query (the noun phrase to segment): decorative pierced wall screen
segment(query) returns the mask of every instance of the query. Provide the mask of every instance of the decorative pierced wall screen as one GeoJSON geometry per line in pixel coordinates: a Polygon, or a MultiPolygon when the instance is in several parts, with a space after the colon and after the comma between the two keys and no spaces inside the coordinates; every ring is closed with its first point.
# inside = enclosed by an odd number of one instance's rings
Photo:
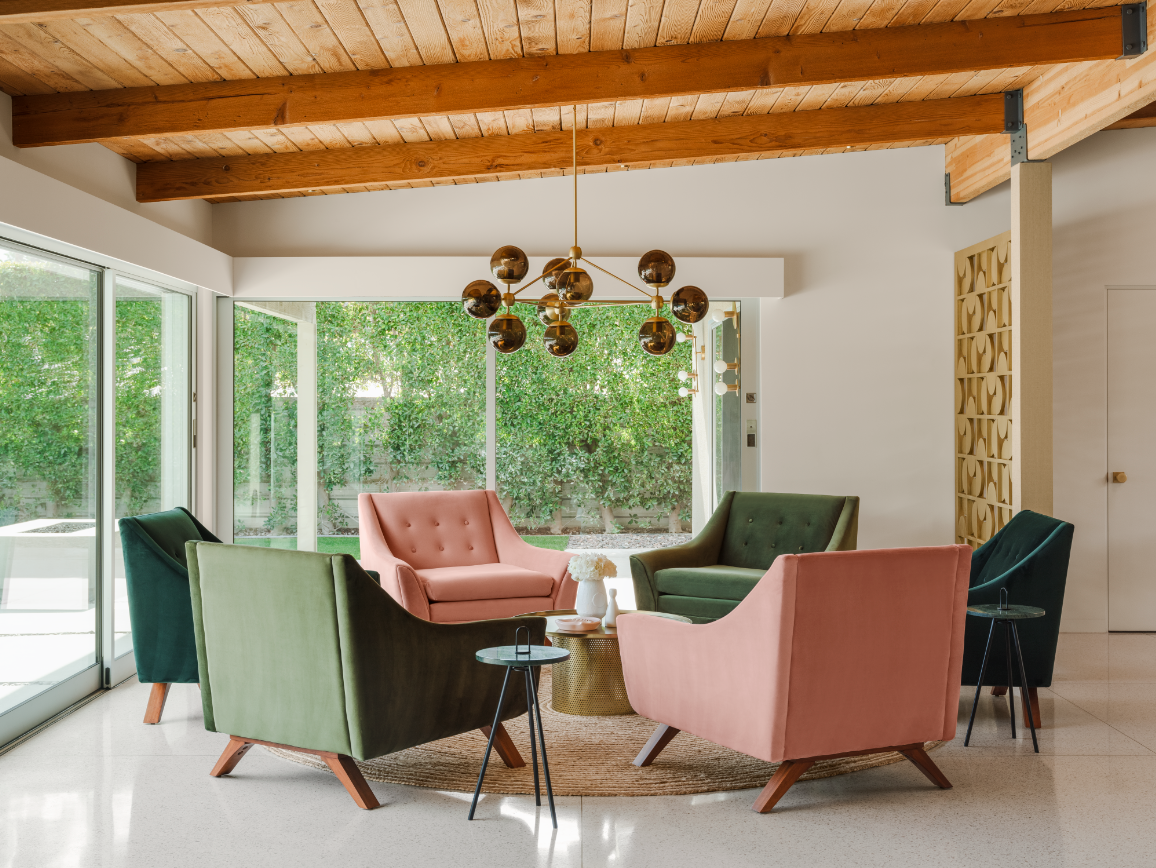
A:
{"type": "Polygon", "coordinates": [[[955,384],[956,542],[978,547],[1008,522],[1018,507],[1018,468],[1013,463],[1013,395],[1016,361],[1013,357],[1013,311],[1011,231],[955,253],[955,384]]]}

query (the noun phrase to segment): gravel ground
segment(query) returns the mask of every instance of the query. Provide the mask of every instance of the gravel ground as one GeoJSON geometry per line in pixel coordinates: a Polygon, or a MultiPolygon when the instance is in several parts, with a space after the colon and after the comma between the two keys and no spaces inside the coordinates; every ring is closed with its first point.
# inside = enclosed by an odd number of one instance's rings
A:
{"type": "Polygon", "coordinates": [[[645,533],[641,534],[620,533],[616,534],[586,534],[570,535],[567,549],[654,549],[667,547],[688,542],[692,539],[693,534],[687,533],[673,534],[669,533],[663,534],[645,533]]]}

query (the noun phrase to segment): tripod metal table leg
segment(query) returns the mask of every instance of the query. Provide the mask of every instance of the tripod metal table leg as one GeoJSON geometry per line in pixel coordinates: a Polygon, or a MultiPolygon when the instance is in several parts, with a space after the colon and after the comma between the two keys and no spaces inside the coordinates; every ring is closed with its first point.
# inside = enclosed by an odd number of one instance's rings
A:
{"type": "Polygon", "coordinates": [[[1012,632],[1014,628],[1011,621],[1001,621],[1004,628],[1005,650],[1007,676],[1009,709],[1011,722],[1012,738],[1016,738],[1015,710],[1014,693],[1012,686],[1013,681],[1012,676],[1013,669],[1012,646],[1012,632]]]}
{"type": "Polygon", "coordinates": [[[979,699],[982,688],[987,665],[990,653],[992,642],[994,636],[995,624],[994,619],[990,629],[978,679],[971,713],[965,739],[964,745],[968,746],[973,726],[979,699]]]}
{"type": "Polygon", "coordinates": [[[528,719],[528,726],[531,739],[531,750],[535,789],[535,804],[540,807],[541,805],[536,743],[534,732],[535,708],[533,700],[533,687],[532,674],[529,667],[524,670],[524,685],[525,689],[528,719]]]}
{"type": "MultiPolygon", "coordinates": [[[[1009,625],[1014,642],[1019,671],[1021,691],[1021,700],[1025,705],[1031,731],[1034,751],[1039,754],[1039,750],[1034,721],[1034,716],[1028,695],[1029,688],[1026,677],[1026,673],[1022,657],[1022,653],[1018,631],[1013,621],[1009,625]]],[[[1009,698],[1011,694],[1010,681],[1009,683],[1009,698]]]]}
{"type": "MultiPolygon", "coordinates": [[[[555,806],[553,797],[543,728],[539,701],[537,691],[533,684],[532,678],[528,680],[533,693],[533,700],[537,725],[537,733],[541,748],[542,762],[553,828],[558,828],[555,806]]],[[[533,730],[531,730],[531,738],[533,743],[533,730]]]]}
{"type": "Polygon", "coordinates": [[[504,702],[504,698],[512,667],[507,667],[493,723],[488,740],[485,754],[469,813],[468,820],[473,820],[482,784],[496,735],[504,702]]]}

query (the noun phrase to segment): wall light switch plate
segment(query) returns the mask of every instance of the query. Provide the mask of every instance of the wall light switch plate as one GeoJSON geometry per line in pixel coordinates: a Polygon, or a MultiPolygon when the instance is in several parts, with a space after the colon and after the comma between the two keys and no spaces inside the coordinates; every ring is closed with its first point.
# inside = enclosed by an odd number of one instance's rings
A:
{"type": "Polygon", "coordinates": [[[745,428],[747,434],[753,434],[757,432],[757,419],[747,419],[746,422],[746,430],[745,428]]]}

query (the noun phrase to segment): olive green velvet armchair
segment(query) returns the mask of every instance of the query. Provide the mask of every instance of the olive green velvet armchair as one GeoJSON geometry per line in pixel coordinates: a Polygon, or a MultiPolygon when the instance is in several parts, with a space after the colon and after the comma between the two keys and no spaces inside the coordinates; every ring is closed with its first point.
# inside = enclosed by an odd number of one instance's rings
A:
{"type": "MultiPolygon", "coordinates": [[[[489,734],[501,692],[504,669],[476,662],[474,652],[486,647],[513,644],[517,627],[528,626],[532,644],[543,644],[546,620],[538,616],[453,624],[432,623],[410,614],[350,557],[199,542],[187,545],[195,636],[206,730],[230,734],[230,741],[211,773],[215,777],[230,773],[254,743],[314,754],[327,764],[362,809],[379,806],[353,759],[367,760],[478,728],[489,734]]],[[[501,723],[494,742],[503,761],[512,768],[525,765],[501,723]]],[[[509,690],[499,719],[505,721],[526,713],[525,697],[509,690]]]]}
{"type": "Polygon", "coordinates": [[[703,530],[690,543],[634,555],[630,559],[637,609],[679,614],[699,624],[714,621],[732,611],[749,593],[779,555],[856,549],[859,497],[727,491],[703,530]]]}
{"type": "Polygon", "coordinates": [[[128,595],[136,667],[139,681],[153,684],[144,720],[147,725],[159,723],[171,683],[197,683],[198,673],[185,547],[187,541],[220,541],[187,510],[177,508],[168,511],[119,519],[119,526],[128,595]]]}

